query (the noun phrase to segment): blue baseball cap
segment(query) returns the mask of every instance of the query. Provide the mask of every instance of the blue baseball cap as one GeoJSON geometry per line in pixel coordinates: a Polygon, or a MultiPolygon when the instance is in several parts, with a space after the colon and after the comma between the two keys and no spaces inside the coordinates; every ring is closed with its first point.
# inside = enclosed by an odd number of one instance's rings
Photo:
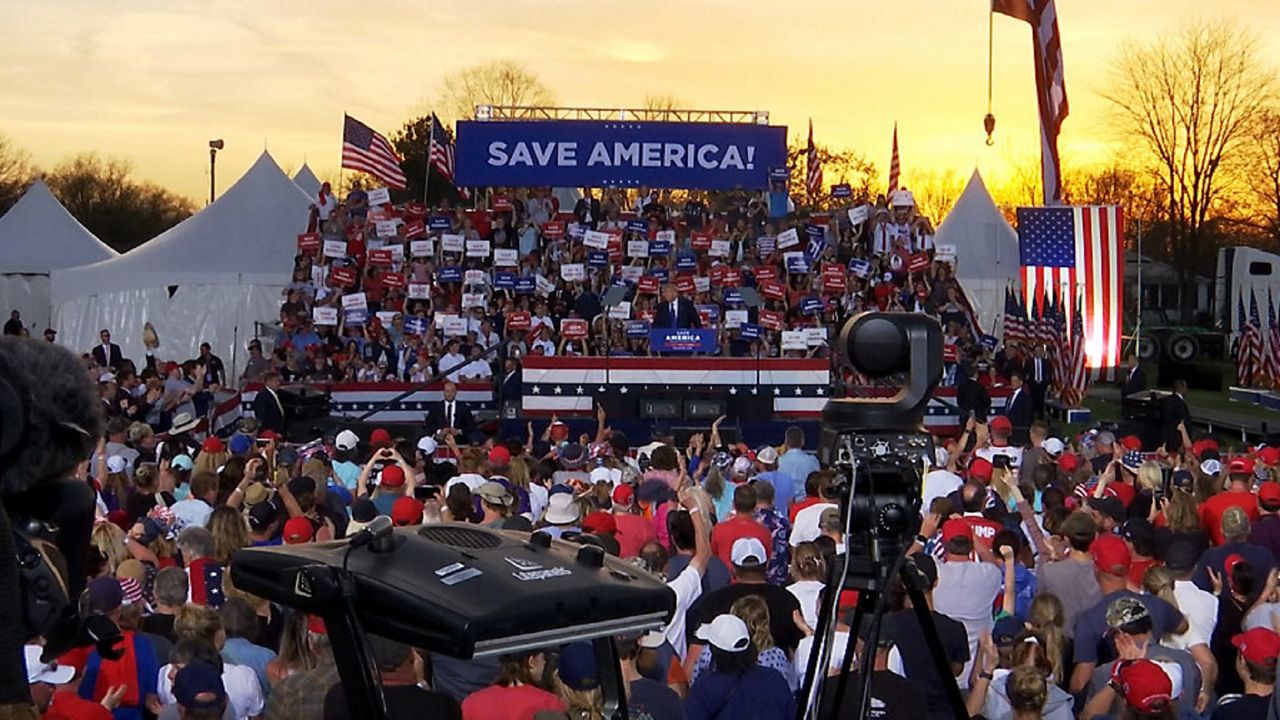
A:
{"type": "Polygon", "coordinates": [[[248,453],[253,445],[252,439],[246,435],[237,433],[231,436],[228,442],[228,448],[232,455],[242,455],[248,453]]]}
{"type": "Polygon", "coordinates": [[[189,471],[193,468],[193,462],[189,455],[182,454],[174,457],[171,461],[171,466],[174,468],[189,471]]]}
{"type": "Polygon", "coordinates": [[[558,668],[560,679],[566,686],[579,691],[588,691],[598,688],[600,684],[600,678],[594,650],[589,642],[573,642],[561,648],[559,657],[558,668]]]}
{"type": "Polygon", "coordinates": [[[209,664],[202,662],[194,662],[186,665],[175,674],[173,685],[173,693],[179,705],[187,710],[198,711],[215,711],[225,707],[227,695],[220,671],[209,664]]]}

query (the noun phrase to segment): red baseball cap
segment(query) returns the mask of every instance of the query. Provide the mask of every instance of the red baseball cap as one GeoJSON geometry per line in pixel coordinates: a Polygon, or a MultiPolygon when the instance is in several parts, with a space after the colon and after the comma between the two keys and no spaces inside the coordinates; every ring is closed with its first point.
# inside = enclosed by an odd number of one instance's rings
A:
{"type": "Polygon", "coordinates": [[[1079,456],[1071,453],[1065,453],[1057,459],[1058,468],[1063,472],[1069,474],[1075,473],[1080,468],[1080,461],[1079,456]]]}
{"type": "Polygon", "coordinates": [[[1280,509],[1280,482],[1269,482],[1260,483],[1258,490],[1258,497],[1260,502],[1269,510],[1280,509]]]}
{"type": "Polygon", "coordinates": [[[1012,424],[1008,417],[1003,415],[997,415],[990,419],[989,427],[992,432],[1008,432],[1012,430],[1012,424]]]}
{"type": "Polygon", "coordinates": [[[327,635],[327,629],[323,618],[317,615],[312,614],[308,616],[307,627],[309,632],[323,635],[327,635]]]}
{"type": "Polygon", "coordinates": [[[1094,559],[1096,570],[1118,577],[1126,577],[1131,561],[1131,554],[1127,544],[1117,535],[1106,533],[1096,537],[1089,550],[1094,559]]]}
{"type": "Polygon", "coordinates": [[[505,446],[498,445],[491,449],[488,456],[488,464],[492,467],[506,467],[510,465],[511,459],[509,450],[505,446]]]}
{"type": "Polygon", "coordinates": [[[1248,631],[1233,636],[1231,642],[1248,662],[1258,665],[1274,665],[1280,655],[1280,635],[1271,629],[1262,627],[1256,627],[1248,631]]]}
{"type": "Polygon", "coordinates": [[[1128,706],[1142,713],[1154,713],[1166,706],[1180,695],[1181,687],[1181,673],[1178,665],[1160,663],[1145,658],[1129,661],[1115,662],[1112,673],[1112,682],[1118,688],[1128,706]],[[1173,675],[1178,675],[1176,682],[1173,675]]]}
{"type": "Polygon", "coordinates": [[[374,448],[386,448],[392,446],[392,440],[388,431],[382,428],[377,428],[372,431],[369,439],[370,445],[374,448]]]}
{"type": "Polygon", "coordinates": [[[553,441],[558,442],[562,441],[568,438],[569,434],[569,428],[564,422],[556,421],[550,426],[550,436],[553,441]]]}
{"type": "Polygon", "coordinates": [[[1228,472],[1233,475],[1238,474],[1243,474],[1252,475],[1254,472],[1255,464],[1252,458],[1246,457],[1238,457],[1230,461],[1228,468],[1228,472]]]}
{"type": "Polygon", "coordinates": [[[391,519],[396,526],[418,525],[422,523],[424,503],[416,498],[406,496],[398,498],[392,505],[391,519]]]}
{"type": "Polygon", "coordinates": [[[1280,464],[1280,448],[1268,446],[1261,449],[1257,455],[1259,461],[1264,465],[1274,467],[1280,464]]]}
{"type": "Polygon", "coordinates": [[[1217,442],[1211,439],[1202,439],[1192,443],[1192,452],[1198,458],[1200,458],[1206,450],[1219,451],[1219,446],[1217,442]]]}
{"type": "Polygon", "coordinates": [[[615,488],[611,497],[613,503],[624,506],[628,506],[633,502],[635,491],[632,485],[624,483],[615,488]]]}
{"type": "Polygon", "coordinates": [[[211,436],[204,440],[201,446],[201,452],[213,454],[222,453],[226,451],[226,445],[223,440],[215,436],[211,436]]]}
{"type": "Polygon", "coordinates": [[[1126,450],[1141,450],[1143,446],[1141,439],[1134,435],[1129,435],[1121,438],[1120,443],[1126,450]]]}
{"type": "Polygon", "coordinates": [[[955,538],[964,537],[972,541],[974,537],[972,526],[966,520],[954,518],[946,521],[942,527],[942,540],[944,544],[955,538]]]}
{"type": "Polygon", "coordinates": [[[286,544],[299,544],[309,542],[314,538],[314,529],[310,521],[304,517],[295,517],[289,519],[284,525],[282,534],[283,540],[286,544]]]}
{"type": "Polygon", "coordinates": [[[994,468],[991,462],[981,457],[974,457],[970,463],[968,469],[968,473],[969,479],[987,482],[991,480],[994,468]]]}
{"type": "Polygon", "coordinates": [[[281,436],[277,432],[267,429],[269,430],[264,430],[258,434],[258,438],[265,440],[280,440],[281,436]]]}
{"type": "Polygon", "coordinates": [[[582,523],[583,530],[592,534],[609,533],[617,533],[617,525],[613,514],[606,511],[597,511],[589,514],[583,518],[582,523]]]}
{"type": "Polygon", "coordinates": [[[391,488],[404,486],[405,478],[405,474],[402,468],[397,465],[390,465],[383,468],[380,475],[379,484],[385,487],[391,488]]]}

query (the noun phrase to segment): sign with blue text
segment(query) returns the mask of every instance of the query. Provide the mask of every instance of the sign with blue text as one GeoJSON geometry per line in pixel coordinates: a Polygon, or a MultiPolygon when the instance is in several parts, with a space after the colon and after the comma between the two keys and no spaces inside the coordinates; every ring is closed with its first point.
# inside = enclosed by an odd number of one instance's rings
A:
{"type": "Polygon", "coordinates": [[[458,123],[456,183],[462,187],[498,186],[637,187],[712,189],[767,189],[770,168],[786,164],[786,126],[719,123],[615,122],[565,120],[561,121],[463,121],[458,123]]]}

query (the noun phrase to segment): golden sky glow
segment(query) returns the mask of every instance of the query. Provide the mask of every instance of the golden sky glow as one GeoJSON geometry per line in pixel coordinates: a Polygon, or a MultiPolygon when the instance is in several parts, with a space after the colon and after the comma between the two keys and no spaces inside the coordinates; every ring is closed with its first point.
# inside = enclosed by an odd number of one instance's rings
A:
{"type": "MultiPolygon", "coordinates": [[[[898,121],[904,174],[953,171],[963,178],[977,165],[993,184],[1007,178],[1011,163],[1035,157],[1038,150],[1028,25],[998,16],[995,25],[997,145],[985,147],[987,4],[982,0],[819,1],[607,0],[451,0],[359,3],[322,0],[39,0],[0,0],[0,131],[45,167],[84,150],[126,158],[141,176],[197,199],[208,195],[208,139],[225,138],[228,147],[219,156],[219,190],[226,188],[266,146],[287,170],[307,162],[321,175],[336,175],[344,110],[389,135],[411,113],[429,108],[445,74],[500,57],[521,61],[547,81],[561,105],[637,106],[645,95],[671,94],[688,107],[768,111],[797,138],[812,116],[818,141],[861,149],[886,172],[893,122],[898,121]]],[[[1105,162],[1117,148],[1100,91],[1107,82],[1107,65],[1126,40],[1147,38],[1192,19],[1235,18],[1260,34],[1270,63],[1280,64],[1280,3],[1276,0],[1058,0],[1071,114],[1063,129],[1061,155],[1069,167],[1105,162]]]]}

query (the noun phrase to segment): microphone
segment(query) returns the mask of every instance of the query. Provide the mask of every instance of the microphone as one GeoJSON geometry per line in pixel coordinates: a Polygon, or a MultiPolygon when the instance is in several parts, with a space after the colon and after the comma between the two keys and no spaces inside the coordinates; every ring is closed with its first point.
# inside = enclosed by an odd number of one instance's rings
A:
{"type": "Polygon", "coordinates": [[[384,515],[379,515],[351,538],[348,544],[349,549],[354,549],[368,545],[382,538],[389,536],[394,528],[391,518],[384,515]]]}

